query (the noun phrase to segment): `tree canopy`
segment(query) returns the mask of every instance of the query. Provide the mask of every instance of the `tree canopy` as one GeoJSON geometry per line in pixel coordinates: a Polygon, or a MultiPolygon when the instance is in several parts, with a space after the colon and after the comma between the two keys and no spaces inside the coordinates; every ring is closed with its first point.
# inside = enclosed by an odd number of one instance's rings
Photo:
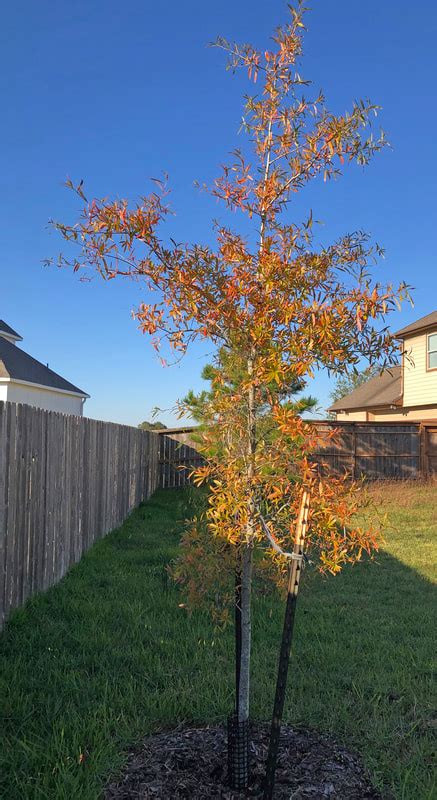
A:
{"type": "Polygon", "coordinates": [[[146,420],[146,421],[141,422],[138,426],[140,429],[148,431],[158,430],[162,430],[166,429],[167,426],[162,423],[163,422],[157,421],[153,421],[151,422],[146,420]]]}

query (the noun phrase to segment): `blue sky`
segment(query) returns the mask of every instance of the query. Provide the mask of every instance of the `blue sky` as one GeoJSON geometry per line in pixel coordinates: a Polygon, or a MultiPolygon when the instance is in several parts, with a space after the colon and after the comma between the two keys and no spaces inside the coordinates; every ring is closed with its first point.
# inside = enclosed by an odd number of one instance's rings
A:
{"type": "MultiPolygon", "coordinates": [[[[46,225],[50,217],[72,222],[79,204],[62,185],[68,174],[77,182],[83,177],[88,196],[116,195],[133,199],[149,190],[148,177],[168,171],[172,189],[174,239],[209,241],[211,218],[220,216],[221,208],[193,188],[193,180],[211,181],[230,150],[237,144],[245,81],[226,74],[222,54],[205,46],[219,34],[265,47],[273,27],[286,18],[286,3],[281,0],[221,0],[220,4],[197,1],[154,3],[147,0],[52,2],[17,1],[3,5],[0,36],[1,146],[1,316],[24,336],[23,348],[92,395],[85,407],[88,416],[136,425],[157,406],[168,410],[190,388],[200,388],[200,372],[209,348],[197,347],[176,367],[162,369],[147,337],[139,333],[130,313],[141,298],[140,285],[115,281],[80,283],[71,272],[42,267],[42,259],[58,253],[61,244],[46,225]]],[[[386,249],[386,259],[377,272],[388,280],[405,280],[415,286],[415,309],[407,307],[391,321],[395,329],[437,308],[437,278],[435,236],[437,229],[436,196],[437,174],[436,141],[437,113],[435,102],[437,7],[431,0],[368,0],[367,4],[353,0],[312,1],[303,72],[325,91],[331,110],[343,112],[354,98],[369,97],[383,107],[380,120],[394,148],[378,156],[366,171],[353,167],[337,184],[317,184],[300,201],[324,222],[323,236],[326,243],[341,233],[364,228],[386,249]]],[[[319,375],[311,389],[323,406],[327,405],[331,385],[326,375],[319,375]]],[[[173,420],[170,410],[159,415],[167,424],[173,420]]]]}

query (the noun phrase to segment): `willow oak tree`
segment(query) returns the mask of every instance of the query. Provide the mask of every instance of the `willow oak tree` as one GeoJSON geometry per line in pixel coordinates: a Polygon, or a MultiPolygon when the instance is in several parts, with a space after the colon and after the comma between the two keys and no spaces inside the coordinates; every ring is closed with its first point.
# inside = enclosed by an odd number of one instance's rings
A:
{"type": "Polygon", "coordinates": [[[336,178],[348,161],[363,165],[385,144],[383,135],[373,136],[370,124],[378,109],[368,101],[355,102],[346,114],[330,113],[322,93],[307,97],[301,92],[308,83],[298,71],[302,51],[305,8],[291,6],[289,21],[274,32],[272,48],[262,52],[247,44],[237,45],[220,38],[214,44],[226,52],[231,72],[243,68],[253,89],[246,98],[242,128],[246,137],[244,149],[235,150],[210,189],[213,196],[257,227],[256,239],[226,225],[213,223],[216,245],[178,243],[161,232],[170,212],[166,182],[157,182],[152,191],[135,204],[119,199],[86,199],[82,183],[75,187],[84,204],[76,224],[55,223],[65,240],[79,247],[72,255],[64,254],[59,261],[77,270],[89,267],[105,279],[124,277],[144,281],[146,291],[156,292],[135,311],[141,330],[151,335],[155,348],[165,341],[180,354],[197,338],[212,341],[218,354],[210,402],[210,424],[203,434],[203,449],[209,457],[206,465],[197,471],[197,481],[208,480],[210,487],[205,523],[188,531],[176,572],[193,602],[206,596],[208,583],[217,581],[225,561],[241,570],[239,664],[236,707],[240,724],[249,718],[251,631],[251,592],[255,550],[262,551],[255,561],[256,569],[265,570],[266,560],[279,581],[286,570],[284,559],[271,542],[286,550],[304,491],[311,494],[307,547],[317,553],[319,568],[333,573],[375,546],[377,533],[373,526],[360,527],[356,520],[360,489],[344,480],[319,477],[311,463],[311,452],[317,443],[318,433],[282,400],[291,381],[309,379],[319,367],[339,376],[364,359],[383,368],[396,360],[397,345],[386,328],[386,316],[408,294],[406,286],[385,285],[372,277],[372,263],[381,252],[362,231],[347,234],[330,244],[317,244],[311,213],[304,222],[284,218],[294,199],[313,180],[336,178]],[[268,440],[258,422],[259,412],[267,406],[272,429],[268,440]],[[223,347],[239,365],[230,376],[219,354],[223,347]],[[213,568],[208,555],[221,559],[213,568]],[[225,382],[231,390],[221,391],[225,382]]]}

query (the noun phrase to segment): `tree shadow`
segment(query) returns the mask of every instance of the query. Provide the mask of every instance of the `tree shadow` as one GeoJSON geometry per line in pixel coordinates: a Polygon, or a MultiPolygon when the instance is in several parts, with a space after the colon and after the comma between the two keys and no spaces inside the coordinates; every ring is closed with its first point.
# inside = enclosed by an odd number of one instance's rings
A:
{"type": "MultiPolygon", "coordinates": [[[[433,730],[435,726],[435,663],[437,590],[432,582],[386,551],[380,551],[375,558],[344,569],[338,576],[323,577],[307,570],[299,597],[289,677],[288,699],[284,717],[290,723],[308,726],[331,732],[360,751],[380,787],[390,787],[396,797],[409,798],[432,797],[433,730]]],[[[277,606],[263,599],[256,626],[254,648],[254,672],[260,676],[262,686],[255,686],[256,714],[265,718],[267,695],[273,696],[278,647],[282,624],[283,604],[279,616],[277,606]]]]}

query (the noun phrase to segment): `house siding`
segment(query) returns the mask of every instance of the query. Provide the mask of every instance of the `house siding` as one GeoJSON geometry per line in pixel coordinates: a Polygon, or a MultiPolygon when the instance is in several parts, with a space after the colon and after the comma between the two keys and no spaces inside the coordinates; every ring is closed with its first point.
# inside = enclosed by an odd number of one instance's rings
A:
{"type": "Polygon", "coordinates": [[[405,347],[403,378],[403,406],[407,408],[412,406],[437,405],[437,370],[431,371],[427,371],[427,333],[422,333],[409,337],[405,340],[404,349],[405,347]]]}
{"type": "Polygon", "coordinates": [[[369,412],[368,417],[369,421],[384,422],[382,421],[418,422],[437,419],[437,403],[436,405],[422,408],[399,408],[395,410],[389,410],[391,409],[369,412]]]}
{"type": "Polygon", "coordinates": [[[346,411],[336,412],[336,420],[345,422],[349,421],[353,422],[354,421],[367,421],[368,416],[366,411],[354,410],[355,411],[346,411]]]}
{"type": "Polygon", "coordinates": [[[386,409],[374,410],[370,409],[367,411],[363,410],[359,411],[341,412],[336,412],[336,421],[343,422],[359,422],[363,421],[376,422],[392,421],[407,422],[411,422],[432,421],[437,420],[437,403],[432,406],[409,408],[386,409]]]}
{"type": "Polygon", "coordinates": [[[41,408],[50,411],[56,411],[61,413],[79,416],[83,416],[83,403],[81,398],[77,396],[62,393],[55,390],[45,389],[11,382],[0,386],[0,400],[5,400],[15,403],[21,403],[41,408]]]}

